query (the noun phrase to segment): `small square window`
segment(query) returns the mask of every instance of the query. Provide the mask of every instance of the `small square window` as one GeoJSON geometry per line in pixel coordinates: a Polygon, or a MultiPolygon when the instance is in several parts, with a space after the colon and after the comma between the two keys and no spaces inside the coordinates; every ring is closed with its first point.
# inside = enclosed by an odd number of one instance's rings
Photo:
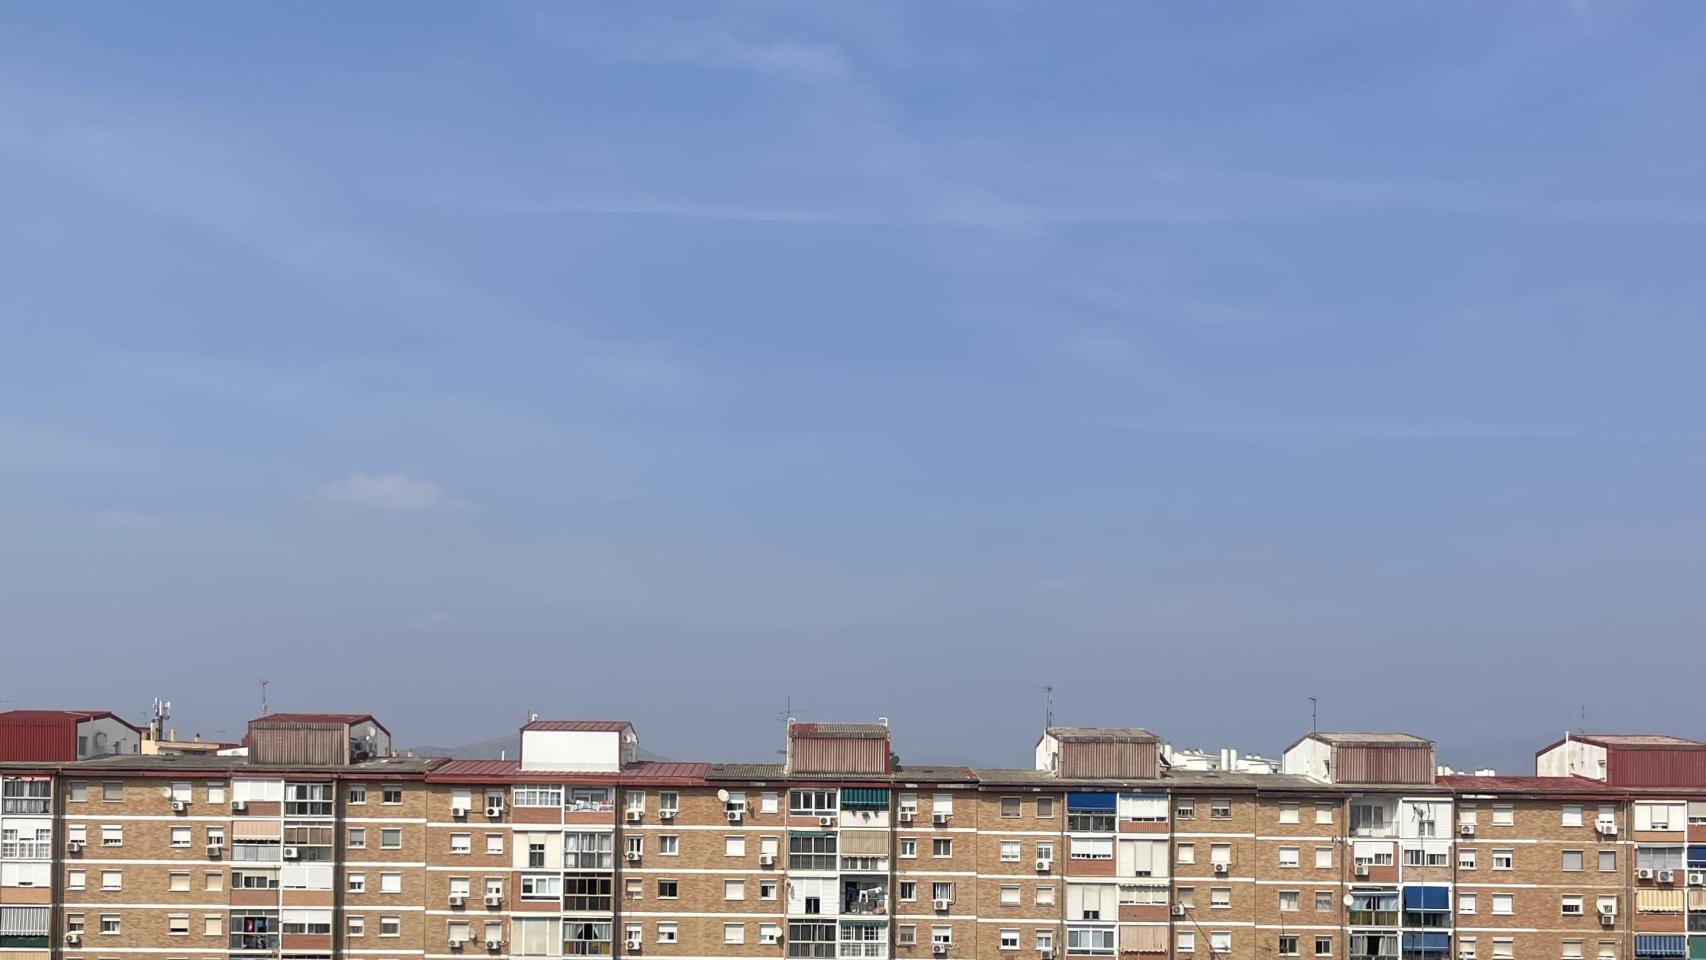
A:
{"type": "Polygon", "coordinates": [[[381,849],[393,850],[402,848],[402,830],[398,828],[381,828],[381,849]]]}
{"type": "Polygon", "coordinates": [[[1012,796],[1005,796],[1000,799],[1000,818],[1019,818],[1022,814],[1022,802],[1020,797],[1012,796]]]}
{"type": "Polygon", "coordinates": [[[403,801],[403,789],[399,786],[388,786],[382,789],[382,803],[386,805],[400,805],[403,801]]]}

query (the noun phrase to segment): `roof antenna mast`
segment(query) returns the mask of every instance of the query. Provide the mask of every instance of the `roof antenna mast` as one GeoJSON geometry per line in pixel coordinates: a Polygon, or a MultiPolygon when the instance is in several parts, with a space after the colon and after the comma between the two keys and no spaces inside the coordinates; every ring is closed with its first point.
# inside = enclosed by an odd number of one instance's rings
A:
{"type": "Polygon", "coordinates": [[[1054,687],[1051,684],[1039,687],[1045,692],[1045,732],[1054,727],[1053,696],[1054,687]]]}
{"type": "Polygon", "coordinates": [[[1307,698],[1311,704],[1311,732],[1314,733],[1318,732],[1318,698],[1312,696],[1307,698]]]}
{"type": "Polygon", "coordinates": [[[267,688],[270,681],[264,678],[259,681],[261,696],[261,715],[266,716],[270,714],[268,706],[267,688]]]}

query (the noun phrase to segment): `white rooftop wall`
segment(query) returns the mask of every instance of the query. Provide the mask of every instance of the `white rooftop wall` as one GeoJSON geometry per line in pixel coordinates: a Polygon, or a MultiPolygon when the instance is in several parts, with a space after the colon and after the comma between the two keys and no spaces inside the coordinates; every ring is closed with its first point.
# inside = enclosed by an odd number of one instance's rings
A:
{"type": "Polygon", "coordinates": [[[538,771],[617,772],[621,770],[626,758],[634,755],[638,746],[624,743],[622,734],[612,731],[578,731],[522,730],[521,755],[522,769],[538,771]]]}

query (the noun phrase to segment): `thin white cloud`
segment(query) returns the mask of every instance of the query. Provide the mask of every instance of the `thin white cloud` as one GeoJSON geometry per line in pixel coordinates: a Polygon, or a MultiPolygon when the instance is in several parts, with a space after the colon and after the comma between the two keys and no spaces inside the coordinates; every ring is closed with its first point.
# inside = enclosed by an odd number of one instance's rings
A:
{"type": "Polygon", "coordinates": [[[337,482],[321,486],[317,491],[323,499],[349,503],[390,512],[413,513],[444,509],[459,509],[463,502],[446,495],[436,484],[401,473],[372,474],[358,471],[337,482]]]}

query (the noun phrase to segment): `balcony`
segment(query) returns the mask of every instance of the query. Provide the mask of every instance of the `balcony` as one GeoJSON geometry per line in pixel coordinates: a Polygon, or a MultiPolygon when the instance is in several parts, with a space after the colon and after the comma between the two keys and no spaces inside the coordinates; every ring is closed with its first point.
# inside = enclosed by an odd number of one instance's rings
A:
{"type": "Polygon", "coordinates": [[[50,813],[51,799],[41,797],[6,797],[0,804],[0,811],[7,815],[46,815],[50,813]]]}
{"type": "Polygon", "coordinates": [[[233,951],[256,952],[276,952],[280,945],[280,938],[278,933],[234,933],[229,936],[229,949],[233,951]]]}
{"type": "Polygon", "coordinates": [[[848,915],[886,916],[887,912],[887,884],[885,880],[876,878],[866,879],[844,879],[842,883],[841,914],[848,915]]]}
{"type": "Polygon", "coordinates": [[[0,844],[0,857],[10,860],[48,860],[52,858],[53,852],[53,845],[47,841],[19,841],[0,844]]]}

